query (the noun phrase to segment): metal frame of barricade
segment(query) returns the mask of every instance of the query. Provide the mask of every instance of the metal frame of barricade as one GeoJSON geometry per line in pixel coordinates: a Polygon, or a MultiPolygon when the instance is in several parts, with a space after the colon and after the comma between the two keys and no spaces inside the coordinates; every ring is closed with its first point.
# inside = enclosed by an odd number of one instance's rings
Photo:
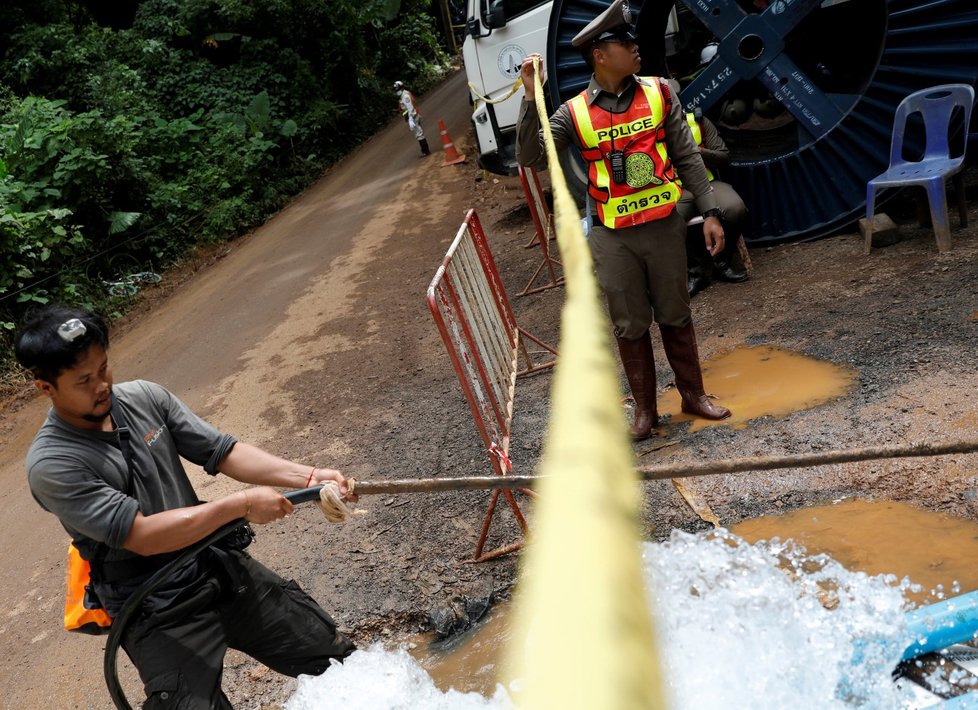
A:
{"type": "MultiPolygon", "coordinates": [[[[546,224],[548,240],[556,241],[556,232],[554,228],[554,217],[543,196],[543,192],[540,186],[537,168],[519,166],[519,174],[522,182],[524,178],[524,170],[531,171],[534,176],[534,183],[535,193],[533,197],[528,191],[529,187],[527,182],[522,183],[530,210],[535,222],[540,218],[536,215],[542,215],[541,224],[546,224]],[[536,214],[534,214],[535,204],[538,205],[536,214]]],[[[539,246],[539,235],[542,230],[538,228],[528,242],[524,246],[525,250],[539,246]]]]}
{"type": "Polygon", "coordinates": [[[564,281],[563,276],[558,277],[554,269],[555,265],[562,268],[562,263],[551,255],[550,241],[555,235],[553,215],[545,201],[537,172],[534,168],[519,166],[519,173],[522,186],[535,228],[535,239],[543,254],[542,261],[519,295],[523,296],[543,291],[562,285],[564,281]],[[534,286],[545,268],[549,276],[549,281],[540,286],[534,286]]]}
{"type": "MultiPolygon", "coordinates": [[[[513,471],[509,458],[510,434],[516,381],[517,377],[550,368],[555,364],[556,350],[518,326],[475,210],[470,209],[427,290],[427,301],[466,398],[495,473],[505,477],[513,471]],[[547,362],[535,363],[532,356],[547,353],[554,355],[547,362]],[[544,349],[531,354],[525,343],[528,339],[544,349]],[[524,369],[518,370],[520,357],[526,362],[524,369]]],[[[522,540],[484,553],[490,525],[500,494],[504,496],[525,534],[527,524],[512,490],[493,489],[472,561],[481,562],[521,549],[522,540]]],[[[530,495],[529,489],[516,489],[530,495]]]]}

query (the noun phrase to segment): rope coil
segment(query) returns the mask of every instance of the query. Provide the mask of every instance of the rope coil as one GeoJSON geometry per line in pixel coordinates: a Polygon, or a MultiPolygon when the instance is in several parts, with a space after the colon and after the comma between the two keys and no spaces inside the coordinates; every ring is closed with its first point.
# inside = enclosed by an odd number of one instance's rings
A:
{"type": "MultiPolygon", "coordinates": [[[[320,489],[318,504],[324,515],[329,522],[336,523],[344,522],[354,515],[364,514],[366,512],[356,509],[342,497],[338,484],[334,481],[328,481],[323,483],[320,489]]],[[[351,477],[348,481],[348,495],[354,495],[356,483],[351,477]]]]}

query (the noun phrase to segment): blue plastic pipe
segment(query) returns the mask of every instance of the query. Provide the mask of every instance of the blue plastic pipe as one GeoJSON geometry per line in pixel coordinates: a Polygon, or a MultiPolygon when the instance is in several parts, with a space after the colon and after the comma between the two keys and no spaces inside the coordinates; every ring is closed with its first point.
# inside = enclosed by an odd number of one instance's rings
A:
{"type": "Polygon", "coordinates": [[[907,613],[908,630],[914,641],[904,650],[901,660],[909,660],[925,653],[936,651],[954,644],[970,640],[978,636],[978,590],[915,609],[907,613]]]}
{"type": "Polygon", "coordinates": [[[978,709],[978,693],[967,693],[967,694],[947,699],[940,702],[934,705],[928,706],[923,710],[974,710],[978,709]]]}

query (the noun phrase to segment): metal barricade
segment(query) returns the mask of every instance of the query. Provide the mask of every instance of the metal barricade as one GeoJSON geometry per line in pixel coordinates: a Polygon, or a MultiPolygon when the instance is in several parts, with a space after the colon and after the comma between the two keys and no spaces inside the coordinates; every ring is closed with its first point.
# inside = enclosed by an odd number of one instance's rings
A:
{"type": "Polygon", "coordinates": [[[535,228],[535,236],[526,246],[538,245],[542,252],[542,261],[524,288],[518,295],[522,296],[540,292],[563,284],[563,276],[558,276],[554,267],[562,268],[562,263],[551,255],[550,241],[555,238],[554,217],[545,200],[535,168],[519,166],[519,173],[522,186],[535,228]],[[547,282],[535,287],[545,269],[549,278],[547,282]]]}
{"type": "MultiPolygon", "coordinates": [[[[427,301],[466,398],[495,473],[503,477],[513,472],[509,457],[510,437],[516,378],[553,367],[557,353],[555,349],[518,326],[480,223],[474,209],[470,210],[427,290],[427,301]],[[531,352],[525,341],[530,341],[543,349],[531,352]],[[548,359],[543,362],[534,361],[541,355],[548,359]],[[524,369],[518,369],[522,358],[524,369]]],[[[484,553],[484,548],[492,517],[500,495],[504,496],[524,533],[526,523],[513,491],[497,489],[492,491],[473,561],[483,561],[520,549],[522,540],[484,553]]]]}

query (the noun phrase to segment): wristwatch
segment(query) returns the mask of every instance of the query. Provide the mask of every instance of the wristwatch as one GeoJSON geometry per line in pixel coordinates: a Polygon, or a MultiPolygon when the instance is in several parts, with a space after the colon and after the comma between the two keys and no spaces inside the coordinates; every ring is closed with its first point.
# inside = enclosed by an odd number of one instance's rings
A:
{"type": "Polygon", "coordinates": [[[715,217],[720,220],[721,216],[721,210],[718,208],[711,208],[702,213],[702,216],[704,220],[710,217],[715,217]]]}

